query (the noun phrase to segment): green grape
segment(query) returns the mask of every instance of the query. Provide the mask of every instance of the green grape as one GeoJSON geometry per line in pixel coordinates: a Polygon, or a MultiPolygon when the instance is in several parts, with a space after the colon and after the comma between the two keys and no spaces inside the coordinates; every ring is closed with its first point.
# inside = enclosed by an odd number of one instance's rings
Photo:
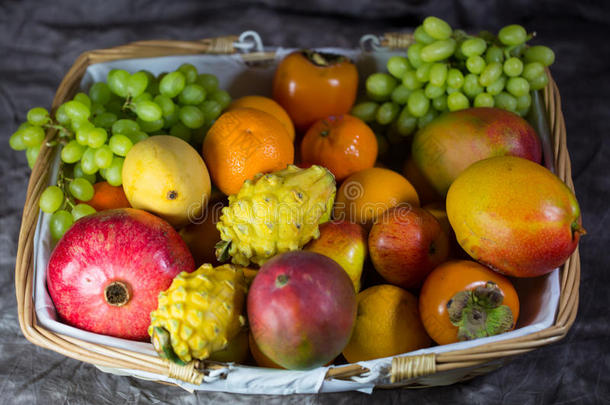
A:
{"type": "Polygon", "coordinates": [[[126,70],[118,69],[112,69],[108,74],[107,79],[107,83],[109,88],[111,92],[123,98],[127,98],[129,94],[129,82],[130,74],[126,70]]]}
{"type": "Polygon", "coordinates": [[[381,104],[377,110],[376,116],[376,120],[379,124],[383,125],[387,125],[394,121],[400,111],[399,105],[390,101],[388,101],[381,104]]]}
{"type": "Polygon", "coordinates": [[[451,56],[455,51],[457,44],[454,39],[450,38],[451,39],[440,40],[425,46],[421,51],[421,60],[428,63],[441,61],[451,56]]]}
{"type": "Polygon", "coordinates": [[[159,89],[160,93],[168,97],[173,98],[179,95],[185,87],[186,81],[185,77],[183,73],[178,71],[173,72],[169,73],[162,78],[159,84],[159,89]]]}
{"type": "Polygon", "coordinates": [[[68,126],[70,122],[70,118],[66,112],[66,108],[64,103],[58,107],[58,108],[55,113],[55,117],[57,121],[60,125],[67,126],[68,126]]]}
{"type": "Polygon", "coordinates": [[[446,89],[444,85],[442,86],[437,86],[433,85],[430,81],[430,83],[428,83],[425,89],[425,94],[429,99],[433,99],[443,94],[444,94],[446,89]]]}
{"type": "Polygon", "coordinates": [[[93,118],[92,122],[95,127],[103,128],[107,130],[112,128],[113,123],[117,121],[117,115],[111,112],[105,112],[93,118]]]}
{"type": "Polygon", "coordinates": [[[129,119],[121,119],[114,122],[110,131],[114,134],[122,134],[127,135],[131,134],[140,130],[139,126],[136,121],[129,119]]]}
{"type": "Polygon", "coordinates": [[[516,98],[517,102],[517,111],[523,111],[527,112],[530,108],[532,99],[530,93],[528,93],[523,95],[516,98]]]}
{"type": "Polygon", "coordinates": [[[407,136],[413,133],[417,127],[418,119],[410,113],[408,106],[405,106],[400,113],[397,118],[396,123],[396,128],[398,133],[402,136],[407,136]]]}
{"type": "Polygon", "coordinates": [[[91,183],[87,180],[81,177],[82,178],[76,178],[70,182],[68,188],[72,196],[77,199],[81,201],[88,201],[92,199],[94,195],[95,191],[91,183]]]}
{"type": "Polygon", "coordinates": [[[124,158],[119,157],[115,157],[112,162],[111,166],[105,169],[105,175],[106,179],[110,185],[114,186],[118,186],[122,185],[122,170],[124,158]]]}
{"type": "Polygon", "coordinates": [[[541,64],[546,67],[552,65],[555,59],[555,55],[553,51],[548,47],[540,45],[536,45],[525,49],[524,54],[524,58],[526,63],[537,62],[541,64]]]}
{"type": "Polygon", "coordinates": [[[223,110],[228,107],[232,100],[230,95],[227,91],[218,89],[214,91],[213,91],[208,98],[209,99],[218,102],[221,106],[223,110]]]}
{"type": "Polygon", "coordinates": [[[219,82],[217,77],[215,75],[207,73],[203,73],[198,75],[195,82],[203,87],[208,94],[213,92],[217,90],[219,86],[219,82]]]}
{"type": "Polygon", "coordinates": [[[447,97],[446,95],[442,95],[433,99],[432,102],[433,108],[437,110],[438,111],[447,111],[447,97]]]}
{"type": "Polygon", "coordinates": [[[350,114],[360,119],[365,122],[369,123],[374,121],[376,117],[377,110],[379,107],[378,103],[371,101],[366,101],[357,104],[352,108],[350,114]]]}
{"type": "Polygon", "coordinates": [[[181,122],[178,122],[172,126],[169,131],[170,135],[180,138],[187,142],[189,142],[191,138],[191,130],[187,127],[181,122]]]}
{"type": "Polygon", "coordinates": [[[460,49],[465,57],[479,56],[483,54],[487,47],[487,43],[481,38],[476,37],[474,38],[470,38],[461,43],[460,49]]]}
{"type": "Polygon", "coordinates": [[[496,95],[500,93],[505,87],[506,81],[506,76],[501,76],[500,78],[486,88],[487,93],[488,93],[495,96],[496,95]]]}
{"type": "Polygon", "coordinates": [[[412,69],[407,58],[403,56],[395,55],[388,60],[387,65],[387,69],[390,74],[396,78],[400,79],[404,76],[405,72],[412,69]]]}
{"type": "Polygon", "coordinates": [[[205,100],[205,101],[198,106],[198,107],[203,113],[205,117],[205,121],[209,123],[213,122],[217,118],[219,117],[222,112],[222,106],[217,102],[213,100],[205,100]]]}
{"type": "Polygon", "coordinates": [[[515,46],[526,42],[527,38],[527,33],[524,27],[514,24],[503,27],[498,33],[498,38],[501,43],[505,45],[511,46],[515,46]]]}
{"type": "Polygon", "coordinates": [[[56,241],[60,239],[72,225],[74,221],[72,214],[65,210],[58,210],[51,216],[49,225],[50,231],[52,238],[56,241]]]}
{"type": "Polygon", "coordinates": [[[147,100],[136,103],[135,106],[135,112],[138,118],[143,121],[150,122],[156,121],[162,118],[163,114],[161,107],[153,101],[145,101],[147,100]]]}
{"type": "Polygon", "coordinates": [[[503,62],[504,58],[503,50],[499,47],[494,45],[488,48],[485,54],[485,59],[486,63],[490,64],[491,63],[496,62],[500,63],[503,62]]]}
{"type": "Polygon", "coordinates": [[[27,146],[24,141],[23,136],[23,131],[21,130],[17,130],[17,131],[13,133],[9,139],[9,144],[12,149],[18,151],[26,150],[27,146]]]}
{"type": "Polygon", "coordinates": [[[547,86],[549,82],[548,76],[544,71],[542,74],[536,77],[532,80],[529,80],[531,90],[540,90],[547,86]]]}
{"type": "Polygon", "coordinates": [[[413,36],[416,42],[425,44],[429,44],[435,41],[435,38],[434,38],[427,34],[423,26],[419,25],[414,31],[413,36]]]}
{"type": "Polygon", "coordinates": [[[410,63],[413,68],[417,69],[423,62],[421,58],[421,52],[425,44],[421,43],[414,43],[409,46],[407,50],[407,56],[410,63]]]}
{"type": "Polygon", "coordinates": [[[64,103],[64,110],[67,116],[73,121],[87,120],[90,115],[90,111],[88,107],[78,101],[72,100],[64,103]]]}
{"type": "Polygon", "coordinates": [[[71,140],[62,148],[61,153],[61,160],[64,162],[69,164],[78,162],[82,157],[86,149],[86,147],[82,145],[75,140],[71,140]]]}
{"type": "Polygon", "coordinates": [[[506,88],[510,94],[516,97],[519,97],[529,93],[530,89],[530,85],[528,81],[524,78],[520,77],[510,77],[506,84],[506,88]]]}
{"type": "Polygon", "coordinates": [[[92,102],[88,95],[82,92],[78,92],[73,98],[74,101],[77,101],[84,105],[90,110],[92,102]]]}
{"type": "Polygon", "coordinates": [[[202,103],[205,99],[206,95],[205,89],[201,86],[195,83],[186,85],[182,91],[179,96],[179,103],[183,105],[198,105],[202,103]]]}
{"type": "Polygon", "coordinates": [[[83,154],[80,163],[81,168],[84,174],[95,174],[99,169],[95,161],[95,155],[96,149],[88,147],[83,154]]]}
{"type": "Polygon", "coordinates": [[[145,92],[148,86],[148,82],[149,78],[147,74],[142,71],[140,71],[130,75],[127,80],[127,90],[128,94],[132,97],[136,97],[145,92]]]}
{"type": "Polygon", "coordinates": [[[108,145],[104,145],[97,149],[94,156],[95,162],[100,169],[105,169],[109,167],[112,162],[113,157],[113,153],[111,149],[108,145]]]}
{"type": "Polygon", "coordinates": [[[78,120],[80,121],[72,121],[70,124],[72,131],[76,133],[79,129],[83,127],[85,128],[89,128],[90,124],[91,126],[93,124],[88,120],[82,120],[84,121],[78,120]]]}
{"type": "MultiPolygon", "coordinates": [[[[172,113],[168,115],[163,118],[164,123],[163,124],[163,128],[170,128],[178,122],[179,122],[179,106],[176,106],[175,111],[172,113]]],[[[148,131],[146,132],[150,132],[152,131],[148,131]]]]}
{"type": "Polygon", "coordinates": [[[469,108],[470,104],[468,99],[464,93],[458,91],[451,94],[447,96],[447,106],[450,111],[455,111],[464,109],[469,108]]]}
{"type": "Polygon", "coordinates": [[[507,76],[512,77],[516,77],[520,75],[523,71],[523,63],[519,58],[515,57],[511,57],[504,62],[503,67],[503,71],[507,76]]]}
{"type": "Polygon", "coordinates": [[[137,131],[126,135],[132,142],[132,144],[135,144],[139,142],[148,138],[148,134],[142,131],[137,131]]]}
{"type": "Polygon", "coordinates": [[[26,158],[30,169],[33,169],[35,163],[37,159],[40,149],[42,145],[40,144],[32,147],[28,147],[26,150],[26,158]]]}
{"type": "Polygon", "coordinates": [[[98,173],[99,173],[100,177],[104,180],[106,180],[106,169],[100,169],[98,173]]]}
{"type": "Polygon", "coordinates": [[[138,117],[137,121],[142,131],[146,132],[147,134],[151,134],[160,130],[165,127],[165,121],[162,117],[158,120],[154,121],[144,121],[139,118],[138,117]]]}
{"type": "Polygon", "coordinates": [[[408,100],[408,96],[409,96],[411,92],[412,91],[408,89],[402,84],[398,84],[392,92],[391,97],[390,97],[393,102],[402,105],[406,104],[408,100]]]}
{"type": "Polygon", "coordinates": [[[430,72],[432,65],[431,63],[424,63],[415,71],[416,77],[420,82],[425,83],[429,81],[430,73],[430,72]]]}
{"type": "Polygon", "coordinates": [[[64,194],[60,187],[56,186],[48,186],[43,192],[40,197],[39,202],[39,206],[42,211],[46,213],[52,214],[60,208],[64,201],[64,194]]]}
{"type": "Polygon", "coordinates": [[[92,102],[98,104],[102,105],[106,105],[110,101],[111,97],[111,91],[107,84],[103,82],[96,82],[90,87],[89,92],[89,96],[92,102]]]}
{"type": "Polygon", "coordinates": [[[82,122],[78,125],[80,125],[76,131],[75,136],[76,141],[81,145],[86,146],[88,145],[88,142],[89,132],[95,128],[93,124],[88,121],[84,121],[86,122],[82,122]]]}
{"type": "Polygon", "coordinates": [[[106,112],[106,107],[105,109],[103,105],[97,103],[93,103],[92,105],[91,103],[91,115],[94,116],[94,117],[103,113],[106,112]]]}
{"type": "Polygon", "coordinates": [[[87,174],[83,172],[80,162],[77,162],[73,168],[74,178],[80,178],[80,177],[84,178],[93,184],[96,180],[96,178],[95,174],[87,174]]]}
{"type": "Polygon", "coordinates": [[[392,92],[397,85],[396,79],[392,76],[386,73],[377,72],[372,74],[367,78],[365,83],[367,94],[370,98],[376,101],[381,101],[388,100],[390,97],[392,92]]]}
{"type": "Polygon", "coordinates": [[[428,35],[433,38],[437,40],[445,40],[449,38],[453,32],[453,31],[448,23],[441,19],[433,16],[430,16],[425,18],[422,24],[423,28],[428,35]]]}
{"type": "Polygon", "coordinates": [[[200,128],[205,122],[205,117],[202,111],[198,108],[194,106],[189,105],[185,106],[182,106],[179,111],[179,116],[180,120],[183,124],[189,128],[193,129],[200,128]]]}
{"type": "Polygon", "coordinates": [[[442,86],[445,82],[447,78],[448,70],[447,65],[443,63],[434,63],[430,69],[429,75],[429,79],[430,83],[436,86],[442,86]]]}
{"type": "Polygon", "coordinates": [[[486,67],[486,63],[484,59],[480,56],[472,56],[467,58],[466,63],[466,67],[469,72],[475,74],[481,74],[481,73],[486,67]]]}
{"type": "Polygon", "coordinates": [[[448,95],[458,91],[461,91],[461,89],[451,88],[453,87],[447,87],[446,90],[446,94],[448,95]]]}
{"type": "Polygon", "coordinates": [[[95,127],[88,132],[87,145],[92,148],[98,148],[102,146],[106,141],[108,137],[107,132],[104,128],[95,127]]]}
{"type": "Polygon", "coordinates": [[[464,83],[464,78],[463,74],[460,70],[455,68],[451,68],[448,72],[446,81],[448,86],[456,89],[460,89],[464,83]]]}
{"type": "Polygon", "coordinates": [[[532,81],[537,77],[545,73],[544,67],[541,63],[537,62],[532,62],[526,64],[523,69],[522,76],[526,79],[531,82],[532,81]]]}
{"type": "Polygon", "coordinates": [[[78,204],[72,209],[71,213],[75,221],[83,217],[96,213],[96,210],[91,206],[87,204],[81,203],[79,204],[78,204]]]}
{"type": "Polygon", "coordinates": [[[427,113],[430,105],[430,100],[426,97],[424,92],[421,88],[412,92],[409,97],[407,105],[411,114],[416,117],[421,117],[427,113]]]}
{"type": "Polygon", "coordinates": [[[474,98],[474,102],[473,103],[474,107],[494,107],[494,97],[491,95],[487,93],[480,93],[474,98]]]}
{"type": "Polygon", "coordinates": [[[46,124],[50,121],[50,117],[49,112],[44,108],[40,107],[36,107],[29,110],[27,114],[27,122],[34,126],[42,126],[46,124]]]}
{"type": "Polygon", "coordinates": [[[495,95],[494,99],[496,107],[507,110],[515,112],[517,108],[517,99],[513,96],[506,92],[500,92],[499,94],[495,95]]]}
{"type": "Polygon", "coordinates": [[[132,103],[135,105],[140,102],[143,101],[152,101],[153,99],[152,95],[150,93],[146,92],[144,92],[137,96],[132,99],[132,103]]]}
{"type": "Polygon", "coordinates": [[[412,91],[420,88],[423,87],[423,83],[417,79],[415,71],[409,71],[407,72],[406,72],[403,78],[403,85],[408,89],[412,91]]]}
{"type": "Polygon", "coordinates": [[[475,98],[476,96],[484,91],[484,89],[479,83],[479,76],[472,74],[467,74],[464,79],[464,84],[462,88],[463,92],[471,99],[475,98]]]}
{"type": "Polygon", "coordinates": [[[438,116],[438,112],[433,109],[429,109],[429,111],[423,116],[417,119],[417,127],[420,129],[426,126],[438,116]]]}
{"type": "Polygon", "coordinates": [[[133,143],[130,138],[125,135],[119,134],[115,134],[110,138],[108,146],[111,152],[117,155],[122,157],[126,156],[129,151],[132,147],[133,143]]]}
{"type": "Polygon", "coordinates": [[[503,69],[503,65],[498,62],[489,63],[481,73],[479,79],[479,84],[482,86],[488,86],[497,80],[502,75],[503,69]]]}
{"type": "Polygon", "coordinates": [[[186,81],[186,83],[194,83],[196,80],[198,76],[198,72],[195,66],[189,63],[185,63],[181,65],[180,65],[177,70],[181,72],[182,72],[185,77],[186,81]]]}
{"type": "Polygon", "coordinates": [[[26,128],[21,129],[23,142],[27,148],[38,146],[41,145],[45,137],[45,133],[42,127],[35,126],[31,126],[26,128]]]}
{"type": "Polygon", "coordinates": [[[168,97],[160,94],[155,97],[153,101],[161,108],[163,117],[166,117],[173,113],[176,109],[176,107],[174,103],[171,98],[168,97]]]}

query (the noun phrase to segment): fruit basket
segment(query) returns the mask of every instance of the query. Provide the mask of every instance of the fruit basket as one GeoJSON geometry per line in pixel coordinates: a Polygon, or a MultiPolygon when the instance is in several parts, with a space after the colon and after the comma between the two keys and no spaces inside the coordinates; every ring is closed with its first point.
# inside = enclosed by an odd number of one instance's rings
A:
{"type": "MultiPolygon", "coordinates": [[[[563,266],[548,275],[516,287],[523,298],[523,307],[544,307],[539,313],[524,311],[517,329],[501,335],[448,345],[438,346],[392,357],[356,363],[324,367],[308,371],[277,370],[208,361],[194,361],[185,366],[178,366],[157,356],[150,344],[107,337],[82,331],[58,322],[45,288],[44,270],[50,253],[48,215],[40,213],[38,201],[42,192],[56,174],[58,158],[51,149],[43,146],[30,177],[20,233],[16,267],[16,289],[20,326],[25,336],[30,342],[72,358],[92,364],[107,372],[176,384],[188,390],[209,390],[246,393],[288,394],[356,390],[371,392],[373,388],[424,387],[452,384],[494,370],[515,356],[562,339],[574,321],[577,312],[580,264],[578,248],[563,266]]],[[[279,60],[291,50],[280,48],[263,48],[259,39],[254,44],[243,39],[252,33],[246,33],[240,37],[232,36],[194,41],[143,41],[107,49],[86,52],[79,57],[59,85],[52,106],[54,110],[78,91],[103,77],[112,68],[119,67],[128,70],[146,58],[147,68],[159,72],[186,62],[217,72],[222,85],[237,96],[241,94],[268,93],[273,70],[279,60]]],[[[546,152],[545,161],[573,191],[570,162],[566,144],[566,132],[558,88],[552,78],[542,93],[553,151],[546,152]]],[[[362,49],[328,49],[354,59],[362,75],[369,73],[384,65],[390,56],[403,51],[411,42],[411,35],[391,33],[381,37],[369,36],[363,38],[362,49]],[[372,39],[374,44],[372,50],[366,50],[364,44],[372,39]]]]}

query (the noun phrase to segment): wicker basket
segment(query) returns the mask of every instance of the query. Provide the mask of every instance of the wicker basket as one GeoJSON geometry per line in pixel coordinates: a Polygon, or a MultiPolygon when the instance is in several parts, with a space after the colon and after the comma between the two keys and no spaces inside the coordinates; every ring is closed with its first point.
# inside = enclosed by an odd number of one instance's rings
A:
{"type": "MultiPolygon", "coordinates": [[[[30,342],[72,358],[93,364],[105,370],[137,370],[159,376],[165,376],[197,385],[202,383],[204,377],[226,366],[209,362],[193,362],[186,366],[177,366],[155,356],[88,342],[47,330],[37,322],[33,301],[34,236],[39,217],[38,199],[48,183],[53,160],[52,150],[43,145],[30,178],[19,237],[15,279],[19,321],[24,335],[30,342]]],[[[560,270],[560,297],[554,324],[543,330],[521,337],[480,345],[467,349],[420,355],[395,357],[386,371],[387,383],[375,384],[377,388],[419,387],[449,384],[486,373],[501,366],[511,357],[557,341],[563,338],[574,321],[577,312],[580,269],[578,248],[560,270]]],[[[79,56],[58,87],[52,106],[53,110],[76,93],[87,66],[101,62],[124,59],[208,53],[213,54],[228,54],[237,52],[234,43],[238,37],[231,36],[197,41],[151,41],[137,42],[113,48],[86,52],[79,56]]],[[[553,147],[554,166],[557,175],[572,189],[571,168],[566,143],[566,132],[559,92],[552,78],[543,92],[553,147]]],[[[324,378],[345,380],[367,373],[367,369],[358,363],[329,368],[324,378]]],[[[381,38],[381,44],[386,47],[405,48],[410,42],[410,36],[403,34],[387,34],[381,38]]],[[[244,59],[252,61],[273,58],[273,52],[257,52],[242,55],[244,59]]]]}

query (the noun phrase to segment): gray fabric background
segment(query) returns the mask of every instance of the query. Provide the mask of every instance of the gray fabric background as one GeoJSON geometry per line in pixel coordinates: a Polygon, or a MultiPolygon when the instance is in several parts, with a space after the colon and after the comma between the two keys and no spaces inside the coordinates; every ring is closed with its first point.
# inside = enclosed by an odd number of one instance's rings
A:
{"type": "Polygon", "coordinates": [[[247,402],[268,403],[379,403],[415,401],[419,403],[610,403],[610,372],[608,308],[609,272],[608,268],[610,179],[607,175],[610,156],[609,63],[610,8],[605,0],[564,1],[377,0],[291,2],[287,0],[215,1],[67,1],[0,0],[0,403],[15,404],[110,404],[247,402]],[[14,266],[21,215],[29,173],[24,154],[8,149],[8,139],[32,106],[49,106],[59,82],[80,52],[147,39],[196,39],[238,33],[252,28],[260,33],[266,45],[355,47],[363,34],[414,29],[424,16],[433,14],[447,19],[453,25],[469,30],[492,29],[515,22],[537,31],[541,42],[553,47],[558,57],[552,71],[561,91],[568,132],[568,146],[572,157],[573,175],[588,235],[581,242],[582,272],[578,318],[564,341],[515,358],[500,370],[454,386],[420,390],[376,391],[373,396],[351,393],[282,397],[233,395],[224,393],[189,393],[173,387],[103,373],[91,366],[35,346],[24,340],[18,324],[14,284],[14,266]]]}

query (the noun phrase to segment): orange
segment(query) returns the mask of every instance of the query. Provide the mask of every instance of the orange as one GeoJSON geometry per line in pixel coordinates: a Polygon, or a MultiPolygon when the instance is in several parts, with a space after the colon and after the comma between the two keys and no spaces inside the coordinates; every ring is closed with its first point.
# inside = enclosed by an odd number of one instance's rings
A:
{"type": "Polygon", "coordinates": [[[238,192],[245,180],[252,179],[254,175],[263,172],[270,172],[283,169],[294,161],[294,146],[287,131],[281,123],[271,115],[265,112],[250,108],[238,108],[224,113],[219,117],[208,131],[203,144],[203,156],[214,183],[225,195],[232,195],[238,192]]]}
{"type": "Polygon", "coordinates": [[[357,117],[346,115],[331,116],[317,121],[308,129],[301,143],[301,162],[324,166],[332,172],[337,181],[341,181],[351,174],[367,168],[373,167],[377,158],[378,150],[377,138],[369,126],[357,117]]]}
{"type": "Polygon", "coordinates": [[[408,180],[398,173],[385,168],[373,167],[353,174],[344,180],[337,193],[333,214],[335,219],[359,223],[370,227],[377,217],[389,208],[402,204],[411,204],[419,207],[419,199],[415,189],[408,180]]]}
{"type": "Polygon", "coordinates": [[[428,336],[420,319],[418,307],[418,299],[411,293],[397,286],[384,284],[371,287],[358,294],[357,299],[358,304],[357,317],[350,341],[343,350],[343,354],[347,361],[351,363],[392,356],[431,346],[431,340],[428,336]]]}
{"type": "Polygon", "coordinates": [[[291,140],[294,140],[295,136],[295,131],[293,123],[285,109],[282,107],[274,100],[270,98],[262,96],[253,95],[251,96],[244,96],[233,101],[226,111],[229,111],[238,108],[252,108],[266,112],[278,119],[287,130],[291,140]]]}
{"type": "Polygon", "coordinates": [[[93,198],[85,203],[93,207],[97,211],[120,208],[127,208],[132,207],[127,199],[123,189],[121,186],[113,186],[104,181],[93,184],[94,194],[93,198]]]}

